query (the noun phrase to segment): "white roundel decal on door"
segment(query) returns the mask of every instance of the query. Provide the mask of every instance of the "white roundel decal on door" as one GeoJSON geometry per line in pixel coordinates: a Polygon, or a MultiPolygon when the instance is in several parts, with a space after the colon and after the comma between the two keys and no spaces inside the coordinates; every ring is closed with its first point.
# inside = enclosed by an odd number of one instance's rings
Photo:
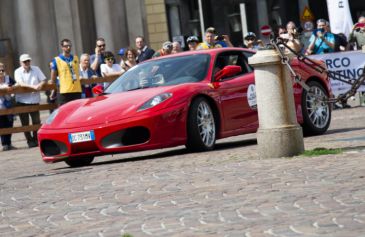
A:
{"type": "Polygon", "coordinates": [[[255,86],[254,84],[250,84],[247,91],[247,98],[249,106],[253,109],[256,109],[257,108],[256,93],[255,86]]]}

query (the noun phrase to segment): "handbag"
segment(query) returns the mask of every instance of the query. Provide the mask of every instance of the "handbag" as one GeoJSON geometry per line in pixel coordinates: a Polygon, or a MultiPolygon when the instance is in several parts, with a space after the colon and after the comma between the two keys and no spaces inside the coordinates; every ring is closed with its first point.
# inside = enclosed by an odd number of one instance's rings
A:
{"type": "Polygon", "coordinates": [[[12,108],[14,105],[14,101],[13,97],[7,98],[5,97],[3,101],[3,104],[6,109],[12,108]]]}

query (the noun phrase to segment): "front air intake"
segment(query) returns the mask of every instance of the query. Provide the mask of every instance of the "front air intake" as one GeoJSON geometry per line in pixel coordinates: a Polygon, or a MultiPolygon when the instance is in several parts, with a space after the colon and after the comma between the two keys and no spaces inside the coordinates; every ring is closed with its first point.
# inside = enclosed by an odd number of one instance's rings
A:
{"type": "Polygon", "coordinates": [[[103,139],[102,140],[102,146],[106,148],[114,148],[133,145],[142,144],[147,142],[150,138],[150,133],[148,129],[144,127],[138,126],[140,127],[133,127],[121,130],[113,133],[107,136],[103,139]]]}
{"type": "Polygon", "coordinates": [[[67,148],[66,144],[63,143],[58,141],[50,140],[43,140],[40,145],[40,147],[45,156],[56,156],[62,154],[67,153],[67,148]]]}

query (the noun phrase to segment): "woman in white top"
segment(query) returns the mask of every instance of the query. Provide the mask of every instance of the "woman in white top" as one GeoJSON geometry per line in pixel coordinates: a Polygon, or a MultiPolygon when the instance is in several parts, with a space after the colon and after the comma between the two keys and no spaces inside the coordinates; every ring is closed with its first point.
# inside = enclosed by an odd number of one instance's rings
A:
{"type": "MultiPolygon", "coordinates": [[[[112,52],[108,51],[107,51],[103,53],[104,60],[104,64],[101,64],[100,68],[102,76],[102,77],[115,76],[117,75],[118,76],[123,74],[124,72],[120,65],[115,63],[115,58],[112,52]]],[[[110,83],[105,81],[103,85],[105,89],[110,83]]]]}

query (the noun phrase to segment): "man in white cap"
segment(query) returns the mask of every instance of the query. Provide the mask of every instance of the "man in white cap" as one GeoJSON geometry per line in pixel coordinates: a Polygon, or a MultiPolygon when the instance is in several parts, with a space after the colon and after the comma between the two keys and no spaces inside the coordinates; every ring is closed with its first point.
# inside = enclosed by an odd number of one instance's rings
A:
{"type": "MultiPolygon", "coordinates": [[[[38,92],[24,93],[14,95],[18,106],[24,106],[39,105],[40,101],[40,92],[39,92],[46,81],[46,77],[40,69],[39,67],[31,65],[31,57],[27,54],[22,54],[19,59],[21,66],[15,70],[14,75],[17,86],[18,85],[31,88],[38,92]]],[[[31,117],[33,126],[40,124],[40,114],[38,110],[34,112],[24,113],[19,114],[22,126],[29,126],[29,117],[31,117]]],[[[29,148],[38,146],[37,136],[37,132],[35,130],[32,135],[29,131],[24,133],[27,140],[28,146],[29,148]]]]}
{"type": "Polygon", "coordinates": [[[246,47],[249,49],[258,50],[256,49],[263,48],[264,46],[263,42],[259,39],[256,38],[256,34],[252,32],[248,32],[244,37],[246,47]]]}
{"type": "Polygon", "coordinates": [[[189,50],[190,51],[194,51],[196,50],[199,43],[199,41],[198,37],[193,35],[194,36],[191,36],[187,38],[187,42],[189,50]]]}

